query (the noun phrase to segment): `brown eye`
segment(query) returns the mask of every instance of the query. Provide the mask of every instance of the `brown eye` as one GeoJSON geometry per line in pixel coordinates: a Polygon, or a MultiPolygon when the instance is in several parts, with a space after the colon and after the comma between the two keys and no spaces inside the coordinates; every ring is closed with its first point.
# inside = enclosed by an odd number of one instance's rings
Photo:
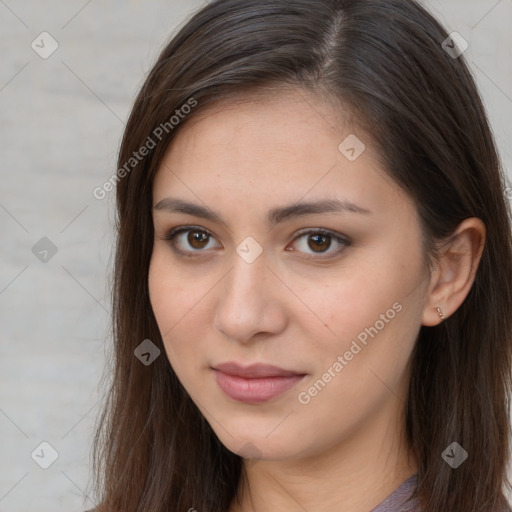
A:
{"type": "Polygon", "coordinates": [[[304,231],[296,238],[294,242],[300,252],[305,253],[310,256],[314,254],[322,255],[326,254],[325,258],[338,255],[345,248],[351,245],[351,241],[347,238],[339,234],[321,229],[304,231]],[[334,250],[329,251],[333,246],[334,250]],[[338,247],[336,250],[336,244],[338,247]]]}
{"type": "Polygon", "coordinates": [[[331,242],[331,237],[327,235],[318,234],[308,236],[308,245],[313,251],[318,252],[329,249],[331,242]]]}
{"type": "Polygon", "coordinates": [[[190,230],[188,232],[187,241],[190,245],[192,247],[196,249],[202,249],[206,246],[208,241],[209,235],[201,231],[196,231],[190,230]]]}
{"type": "MultiPolygon", "coordinates": [[[[310,230],[310,229],[295,238],[294,243],[299,246],[298,251],[304,253],[310,257],[315,254],[325,258],[338,255],[344,248],[351,245],[351,241],[347,238],[336,233],[321,229],[310,230]],[[328,251],[333,245],[334,240],[334,248],[338,245],[337,250],[328,251]]],[[[179,227],[171,230],[165,238],[170,244],[173,250],[179,254],[189,257],[201,256],[202,252],[206,253],[209,247],[211,241],[216,240],[210,233],[202,229],[190,227],[179,227]]],[[[212,247],[221,247],[218,245],[212,247]]]]}
{"type": "Polygon", "coordinates": [[[211,241],[214,240],[210,233],[202,229],[186,227],[172,229],[166,236],[165,239],[168,240],[173,250],[178,253],[189,257],[199,256],[201,252],[206,252],[211,241]]]}

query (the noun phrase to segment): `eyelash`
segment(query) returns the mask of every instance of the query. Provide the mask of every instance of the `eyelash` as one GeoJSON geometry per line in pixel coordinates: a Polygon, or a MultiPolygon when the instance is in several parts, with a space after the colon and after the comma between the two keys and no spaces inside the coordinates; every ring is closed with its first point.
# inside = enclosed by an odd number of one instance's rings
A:
{"type": "MultiPolygon", "coordinates": [[[[293,241],[295,241],[312,234],[330,237],[340,244],[342,245],[342,247],[329,256],[322,256],[323,253],[316,253],[321,256],[316,256],[311,253],[306,257],[312,259],[329,259],[338,255],[346,247],[350,246],[351,242],[348,238],[334,232],[320,228],[315,229],[310,229],[299,232],[293,241]]],[[[205,252],[205,250],[200,250],[184,251],[176,247],[175,238],[182,233],[195,232],[201,233],[213,238],[213,235],[206,230],[202,228],[191,226],[184,226],[175,228],[174,228],[168,232],[164,239],[170,243],[172,249],[177,253],[185,257],[193,258],[200,256],[200,252],[205,252]]]]}

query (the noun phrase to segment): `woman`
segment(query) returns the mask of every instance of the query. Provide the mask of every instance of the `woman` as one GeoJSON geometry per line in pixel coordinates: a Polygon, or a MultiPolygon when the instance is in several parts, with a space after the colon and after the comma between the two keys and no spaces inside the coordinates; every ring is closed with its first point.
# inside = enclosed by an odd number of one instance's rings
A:
{"type": "Polygon", "coordinates": [[[503,493],[509,449],[508,393],[510,389],[512,245],[502,170],[481,100],[461,54],[463,48],[418,4],[409,0],[245,0],[217,0],[196,13],[163,50],[136,99],[121,146],[117,178],[118,234],[114,290],[115,369],[111,391],[99,426],[95,450],[101,512],[182,511],[240,512],[272,510],[474,512],[510,510],[503,493]]]}

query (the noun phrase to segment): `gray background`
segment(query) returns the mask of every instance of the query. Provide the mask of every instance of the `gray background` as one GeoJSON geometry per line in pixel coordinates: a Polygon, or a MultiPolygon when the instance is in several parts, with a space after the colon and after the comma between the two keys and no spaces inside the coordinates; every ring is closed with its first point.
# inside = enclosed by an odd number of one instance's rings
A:
{"type": "MultiPolygon", "coordinates": [[[[96,200],[91,193],[116,171],[116,154],[132,100],[156,56],[175,28],[204,3],[198,0],[105,1],[97,0],[48,1],[0,0],[0,174],[0,383],[0,512],[64,512],[79,511],[94,505],[88,484],[90,475],[89,454],[101,393],[100,380],[106,359],[106,340],[110,318],[108,294],[112,252],[113,191],[104,200],[96,200]],[[41,58],[30,45],[45,30],[58,42],[58,49],[47,59],[41,58]],[[46,440],[59,455],[49,469],[42,469],[31,456],[40,463],[51,462],[49,449],[38,445],[46,440]],[[53,245],[43,241],[33,248],[45,236],[53,245]]],[[[512,0],[449,1],[427,1],[427,5],[450,30],[459,32],[470,44],[465,56],[470,63],[485,100],[506,169],[512,169],[512,68],[510,56],[512,45],[512,0]]],[[[45,39],[44,51],[51,47],[49,39],[45,39]]]]}

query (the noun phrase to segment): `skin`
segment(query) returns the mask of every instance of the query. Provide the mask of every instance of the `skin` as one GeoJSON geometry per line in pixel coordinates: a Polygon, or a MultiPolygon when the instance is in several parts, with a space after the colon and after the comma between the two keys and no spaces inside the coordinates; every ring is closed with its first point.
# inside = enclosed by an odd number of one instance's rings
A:
{"type": "Polygon", "coordinates": [[[417,464],[403,436],[403,409],[407,394],[410,356],[421,325],[437,325],[441,320],[435,308],[440,306],[446,318],[458,308],[471,288],[485,238],[485,227],[479,219],[465,219],[433,268],[427,268],[416,207],[410,198],[383,172],[369,137],[346,122],[340,126],[333,108],[319,96],[298,89],[210,107],[183,125],[168,149],[154,180],[153,205],[170,196],[210,207],[224,219],[225,224],[187,214],[153,210],[155,239],[149,274],[150,299],[170,363],[182,383],[225,447],[244,456],[249,484],[240,483],[241,501],[232,503],[230,512],[249,511],[368,512],[417,470],[417,464]],[[307,375],[297,386],[263,404],[240,403],[225,395],[216,382],[212,365],[233,360],[245,365],[259,361],[307,375]],[[344,198],[372,213],[322,213],[289,219],[272,228],[266,221],[267,211],[275,207],[324,198],[344,198]],[[374,325],[397,302],[402,309],[349,361],[306,405],[297,399],[325,374],[364,329],[374,325]],[[174,252],[166,233],[179,225],[202,229],[212,236],[193,246],[183,233],[174,239],[175,246],[198,256],[189,258],[174,252]],[[367,148],[354,162],[347,159],[337,146],[351,133],[355,133],[367,148]],[[322,228],[350,238],[350,246],[340,245],[333,236],[330,246],[298,231],[322,228]],[[248,264],[235,250],[250,235],[264,250],[254,262],[248,264]]]}

